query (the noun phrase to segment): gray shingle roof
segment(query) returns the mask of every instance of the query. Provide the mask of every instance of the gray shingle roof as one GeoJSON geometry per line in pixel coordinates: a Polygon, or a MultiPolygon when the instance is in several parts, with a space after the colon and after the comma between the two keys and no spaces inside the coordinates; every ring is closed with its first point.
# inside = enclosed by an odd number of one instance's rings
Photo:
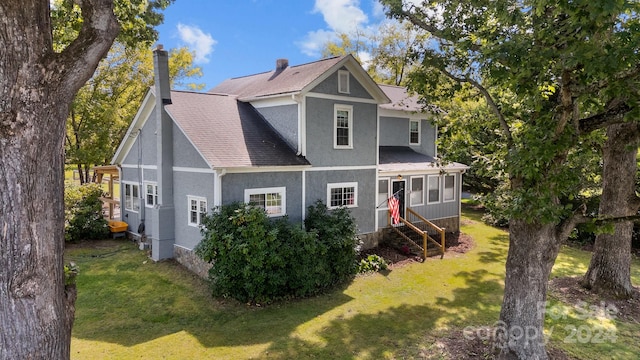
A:
{"type": "Polygon", "coordinates": [[[325,72],[345,58],[345,56],[325,59],[305,64],[293,66],[289,66],[282,70],[278,71],[274,70],[263,73],[241,77],[228,79],[210,90],[211,93],[231,94],[236,95],[240,98],[250,97],[255,98],[281,94],[293,93],[301,91],[304,87],[311,83],[325,73],[325,72]]]}
{"type": "Polygon", "coordinates": [[[459,163],[452,162],[443,164],[439,164],[436,158],[423,154],[419,153],[408,147],[404,146],[380,146],[379,151],[379,171],[384,172],[406,172],[432,170],[463,170],[468,168],[467,166],[459,163]]]}
{"type": "MultiPolygon", "coordinates": [[[[393,86],[392,85],[378,84],[378,85],[391,101],[390,103],[380,105],[380,109],[399,110],[411,112],[424,112],[425,110],[422,104],[419,103],[419,97],[416,95],[410,95],[405,87],[393,86]]],[[[439,111],[434,105],[428,105],[426,108],[427,111],[439,111]]]]}
{"type": "Polygon", "coordinates": [[[199,93],[183,91],[171,91],[172,104],[164,107],[185,134],[210,165],[214,167],[245,167],[310,165],[305,159],[296,155],[294,150],[290,148],[282,138],[277,134],[251,105],[238,101],[235,96],[207,93],[199,93]]]}

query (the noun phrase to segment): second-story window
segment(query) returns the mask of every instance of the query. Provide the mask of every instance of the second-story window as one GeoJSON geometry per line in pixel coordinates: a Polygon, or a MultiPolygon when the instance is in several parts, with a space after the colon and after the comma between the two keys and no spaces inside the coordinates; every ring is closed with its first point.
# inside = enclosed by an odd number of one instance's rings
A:
{"type": "Polygon", "coordinates": [[[353,148],[353,111],[353,107],[348,105],[335,105],[334,110],[334,148],[339,149],[349,149],[353,148]]]}
{"type": "Polygon", "coordinates": [[[410,144],[413,145],[420,145],[420,121],[418,120],[410,120],[410,144]]]}

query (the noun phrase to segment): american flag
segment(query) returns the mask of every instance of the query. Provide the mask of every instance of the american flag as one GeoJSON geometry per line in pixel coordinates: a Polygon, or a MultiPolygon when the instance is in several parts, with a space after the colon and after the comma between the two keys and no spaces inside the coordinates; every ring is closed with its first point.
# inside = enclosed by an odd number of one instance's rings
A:
{"type": "Polygon", "coordinates": [[[398,198],[394,195],[388,199],[388,205],[389,211],[391,214],[392,224],[397,224],[400,222],[399,217],[400,219],[399,210],[399,202],[398,198]]]}

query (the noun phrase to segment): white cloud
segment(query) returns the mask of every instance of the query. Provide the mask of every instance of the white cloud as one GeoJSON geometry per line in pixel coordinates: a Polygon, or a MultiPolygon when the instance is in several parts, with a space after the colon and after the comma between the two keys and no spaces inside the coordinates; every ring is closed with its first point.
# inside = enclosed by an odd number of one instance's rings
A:
{"type": "Polygon", "coordinates": [[[199,28],[195,26],[185,25],[178,22],[177,27],[180,39],[186,43],[191,50],[195,51],[194,63],[209,63],[209,56],[213,51],[213,46],[218,42],[209,34],[204,32],[199,28]]]}
{"type": "Polygon", "coordinates": [[[324,45],[329,41],[334,41],[338,38],[334,31],[326,30],[320,30],[312,31],[307,34],[303,40],[297,43],[298,47],[301,49],[302,53],[311,57],[316,57],[320,56],[324,45]]]}
{"type": "Polygon", "coordinates": [[[359,0],[315,0],[313,13],[321,13],[328,29],[320,29],[308,32],[304,39],[296,43],[303,53],[311,57],[320,57],[323,46],[329,41],[337,41],[337,33],[345,33],[350,34],[366,25],[368,21],[368,17],[359,6],[360,4],[359,0]]]}
{"type": "Polygon", "coordinates": [[[351,33],[359,27],[368,22],[367,16],[359,6],[360,4],[359,0],[316,0],[315,3],[314,12],[318,12],[322,14],[326,23],[330,29],[340,33],[351,33]]]}

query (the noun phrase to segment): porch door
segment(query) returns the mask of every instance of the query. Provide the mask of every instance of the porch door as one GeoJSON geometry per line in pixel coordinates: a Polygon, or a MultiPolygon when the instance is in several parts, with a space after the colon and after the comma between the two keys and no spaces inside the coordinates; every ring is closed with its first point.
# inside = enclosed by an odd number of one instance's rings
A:
{"type": "Polygon", "coordinates": [[[393,180],[392,183],[392,195],[396,194],[396,196],[399,200],[399,209],[400,217],[405,218],[405,194],[406,180],[393,180]]]}

